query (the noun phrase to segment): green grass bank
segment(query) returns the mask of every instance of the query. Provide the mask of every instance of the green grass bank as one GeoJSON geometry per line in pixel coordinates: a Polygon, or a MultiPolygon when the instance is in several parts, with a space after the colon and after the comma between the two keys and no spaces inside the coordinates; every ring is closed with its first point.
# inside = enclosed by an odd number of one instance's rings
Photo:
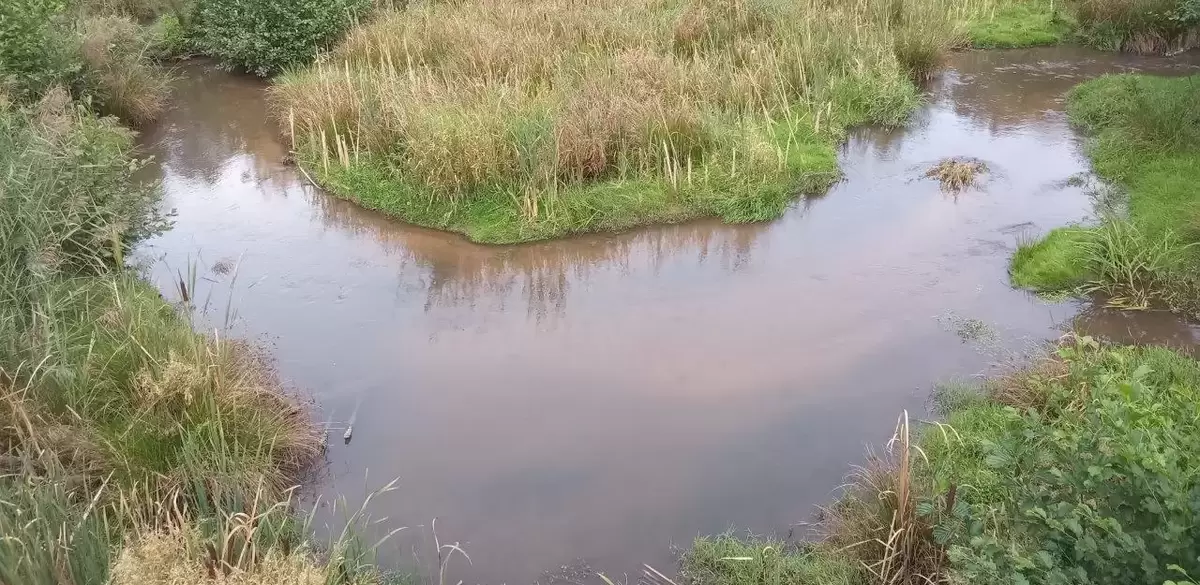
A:
{"type": "Polygon", "coordinates": [[[1101,293],[1114,305],[1141,309],[1157,303],[1183,312],[1195,312],[1200,305],[1197,279],[1200,203],[1194,188],[1200,178],[1200,76],[1165,78],[1136,75],[1113,75],[1086,82],[1071,92],[1068,99],[1068,115],[1088,136],[1087,151],[1096,173],[1114,188],[1101,192],[1101,225],[1059,228],[1040,240],[1022,244],[1013,259],[1010,270],[1014,284],[1044,293],[1063,294],[1101,293]]]}
{"type": "Polygon", "coordinates": [[[354,28],[322,63],[281,75],[271,93],[273,109],[309,175],[332,193],[416,224],[463,233],[473,241],[511,243],[714,215],[732,223],[778,218],[796,197],[825,190],[839,177],[834,148],[854,124],[901,124],[919,102],[916,82],[932,74],[950,49],[966,45],[968,26],[1011,6],[986,0],[856,0],[850,3],[698,0],[605,0],[582,5],[554,0],[527,3],[415,3],[402,10],[386,10],[354,28]],[[558,32],[547,37],[530,23],[543,23],[558,32]]]}
{"type": "Polygon", "coordinates": [[[1142,0],[968,0],[856,0],[848,3],[702,0],[601,0],[582,7],[556,0],[529,3],[420,3],[379,11],[356,27],[319,63],[280,75],[270,95],[274,112],[310,178],[334,194],[418,225],[462,233],[474,241],[504,244],[712,216],[731,222],[756,222],[778,218],[796,198],[826,190],[839,176],[834,152],[849,127],[864,124],[900,125],[919,102],[916,83],[931,76],[951,49],[1043,46],[1077,40],[1143,52],[1165,52],[1188,42],[1189,0],[1164,2],[1154,18],[1132,17],[1144,8],[1142,0]],[[548,23],[556,35],[538,35],[531,23],[548,23]]]}
{"type": "Polygon", "coordinates": [[[111,117],[99,118],[60,86],[48,87],[36,101],[19,103],[0,94],[0,535],[0,583],[28,585],[179,585],[204,582],[271,585],[289,583],[378,583],[382,576],[368,561],[371,554],[348,536],[318,550],[291,502],[291,491],[302,471],[319,457],[321,438],[309,414],[281,390],[269,366],[247,345],[194,332],[187,307],[174,307],[123,264],[126,251],[139,240],[162,229],[157,188],[134,179],[142,163],[134,151],[133,133],[111,117]]]}
{"type": "Polygon", "coordinates": [[[1200,572],[1195,543],[1200,541],[1200,512],[1194,497],[1200,483],[1200,406],[1200,362],[1163,348],[1105,347],[1086,337],[1065,341],[1047,358],[1029,368],[976,386],[943,387],[936,396],[945,421],[911,429],[902,424],[889,451],[871,460],[854,474],[848,494],[824,514],[825,541],[804,545],[726,537],[700,538],[683,558],[681,578],[692,585],[738,585],[920,583],[1014,584],[1187,582],[1200,572]]]}

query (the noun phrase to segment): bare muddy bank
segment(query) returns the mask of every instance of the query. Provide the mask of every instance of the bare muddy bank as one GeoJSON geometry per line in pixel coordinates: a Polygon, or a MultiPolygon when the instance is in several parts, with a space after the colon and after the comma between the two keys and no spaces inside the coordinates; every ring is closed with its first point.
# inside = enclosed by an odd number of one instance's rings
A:
{"type": "MultiPolygon", "coordinates": [[[[1088,168],[1061,110],[1061,93],[1084,78],[1137,67],[1173,71],[1190,68],[1195,61],[1146,59],[1061,48],[960,54],[934,86],[930,102],[903,131],[856,131],[840,153],[846,178],[824,197],[806,199],[775,223],[733,226],[704,222],[515,247],[481,247],[451,235],[411,228],[307,188],[283,160],[286,152],[266,118],[259,83],[198,65],[187,68],[176,107],[143,138],[156,157],[176,226],[140,250],[164,291],[190,261],[204,267],[238,264],[235,271],[207,270],[212,321],[221,323],[231,289],[239,333],[271,340],[281,373],[298,387],[311,388],[326,420],[356,420],[353,443],[332,447],[325,491],[359,496],[368,469],[374,485],[400,475],[402,489],[374,511],[400,525],[425,524],[436,515],[441,535],[464,542],[474,565],[459,564],[453,577],[472,582],[525,583],[580,557],[610,574],[636,570],[641,562],[670,565],[670,545],[731,527],[784,532],[830,497],[850,463],[861,459],[863,445],[885,439],[900,409],[921,410],[932,383],[976,374],[1002,355],[1059,335],[1079,312],[1075,304],[1047,304],[1009,287],[1005,267],[1018,239],[1088,216],[1092,202],[1076,178],[1088,168]],[[991,169],[981,188],[950,197],[922,173],[948,155],[979,158],[991,169]],[[973,335],[976,320],[991,334],[973,335]]],[[[1110,329],[1154,335],[1124,315],[1089,309],[1081,324],[1131,322],[1110,329]]],[[[1163,320],[1163,334],[1190,342],[1191,329],[1163,320]]]]}

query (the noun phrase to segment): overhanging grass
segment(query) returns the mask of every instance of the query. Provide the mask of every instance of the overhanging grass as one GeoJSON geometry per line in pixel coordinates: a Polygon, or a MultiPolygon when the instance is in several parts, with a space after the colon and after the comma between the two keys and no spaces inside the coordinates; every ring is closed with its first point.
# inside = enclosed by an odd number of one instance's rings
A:
{"type": "Polygon", "coordinates": [[[1050,293],[1068,293],[1079,289],[1081,283],[1091,290],[1099,290],[1123,303],[1141,307],[1152,301],[1162,301],[1176,309],[1190,311],[1200,306],[1194,270],[1200,263],[1196,242],[1200,242],[1200,201],[1195,186],[1200,183],[1200,76],[1169,78],[1138,75],[1112,75],[1085,82],[1072,91],[1067,102],[1070,120],[1090,134],[1087,151],[1096,173],[1122,192],[1126,200],[1116,216],[1105,219],[1105,229],[1090,238],[1086,227],[1055,230],[1039,242],[1021,246],[1013,260],[1011,274],[1016,285],[1050,293]]]}
{"type": "Polygon", "coordinates": [[[972,47],[984,49],[989,48],[1017,48],[1060,44],[1069,38],[1073,25],[1060,7],[1056,7],[1054,2],[1049,0],[1019,0],[1014,2],[1002,3],[990,14],[984,15],[968,23],[968,38],[972,47]]]}

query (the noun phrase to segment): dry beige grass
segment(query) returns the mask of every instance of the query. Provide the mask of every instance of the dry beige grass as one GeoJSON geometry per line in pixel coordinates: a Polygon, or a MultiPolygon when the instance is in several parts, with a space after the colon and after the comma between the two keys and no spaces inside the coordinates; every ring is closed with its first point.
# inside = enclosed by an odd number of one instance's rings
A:
{"type": "Polygon", "coordinates": [[[939,181],[943,190],[953,193],[959,193],[966,189],[977,185],[979,176],[988,170],[986,164],[979,160],[966,158],[948,158],[941,161],[926,172],[925,176],[939,181]]]}
{"type": "Polygon", "coordinates": [[[131,124],[139,125],[154,121],[166,105],[170,92],[171,75],[148,58],[149,43],[140,27],[128,18],[108,16],[85,19],[82,23],[82,40],[81,51],[86,68],[86,79],[92,91],[96,93],[105,112],[119,117],[131,124]]]}
{"type": "Polygon", "coordinates": [[[276,550],[269,551],[260,562],[251,568],[214,571],[203,562],[203,550],[194,531],[187,529],[174,529],[146,534],[121,551],[111,571],[110,585],[196,585],[206,583],[225,585],[325,585],[327,570],[316,563],[312,555],[304,551],[295,551],[288,555],[276,550]]]}
{"type": "MultiPolygon", "coordinates": [[[[943,581],[947,560],[945,550],[933,537],[934,519],[917,513],[917,500],[929,497],[930,488],[922,484],[914,469],[913,457],[923,457],[923,452],[912,442],[907,411],[900,418],[885,457],[870,456],[867,465],[856,470],[852,477],[853,482],[845,496],[832,508],[825,510],[824,528],[827,534],[827,543],[848,553],[859,561],[875,583],[891,585],[926,585],[943,581]]],[[[953,508],[955,495],[953,489],[938,505],[947,510],[953,508]]]]}
{"type": "Polygon", "coordinates": [[[467,200],[494,193],[520,203],[527,220],[548,209],[544,200],[573,185],[632,179],[663,181],[673,189],[697,185],[744,195],[796,179],[812,167],[812,147],[830,148],[850,123],[901,121],[918,99],[911,78],[925,76],[960,35],[962,21],[975,12],[987,10],[993,0],[855,0],[848,2],[815,0],[535,0],[528,2],[467,0],[460,2],[417,2],[404,11],[385,13],[353,31],[329,57],[305,72],[285,76],[272,91],[273,108],[299,149],[324,170],[372,160],[418,196],[467,200]]]}

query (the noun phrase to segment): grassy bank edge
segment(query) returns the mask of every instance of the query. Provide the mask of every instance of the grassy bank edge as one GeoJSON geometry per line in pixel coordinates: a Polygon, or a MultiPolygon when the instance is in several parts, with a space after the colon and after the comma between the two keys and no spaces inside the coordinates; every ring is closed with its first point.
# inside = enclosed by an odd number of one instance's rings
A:
{"type": "MultiPolygon", "coordinates": [[[[34,585],[91,584],[132,585],[204,582],[221,573],[230,582],[263,585],[290,583],[377,583],[385,577],[371,562],[374,551],[360,546],[352,529],[329,543],[315,543],[292,500],[293,488],[321,455],[321,440],[316,423],[298,400],[283,390],[268,360],[246,342],[196,332],[185,290],[194,287],[180,276],[182,303],[170,303],[124,259],[131,246],[167,227],[158,210],[159,188],[141,181],[133,132],[75,102],[64,88],[54,87],[34,104],[20,104],[0,95],[0,260],[0,535],[0,582],[34,585]]],[[[334,511],[357,527],[353,511],[334,511]]]]}
{"type": "Polygon", "coordinates": [[[1103,582],[1190,583],[1200,568],[1200,560],[1189,546],[1196,535],[1194,512],[1187,505],[1197,474],[1189,447],[1176,441],[1198,430],[1196,400],[1200,393],[1200,361],[1163,347],[1105,346],[1088,337],[1068,337],[1047,356],[1017,371],[978,382],[941,385],[932,397],[942,422],[923,423],[911,447],[897,434],[902,457],[895,457],[895,446],[852,473],[846,495],[819,515],[820,540],[801,544],[768,537],[724,535],[699,537],[681,558],[680,582],[690,585],[821,585],[948,582],[981,585],[1008,583],[1059,583],[1061,579],[1099,579],[1103,582]],[[1180,412],[1163,410],[1177,404],[1180,412]]]}
{"type": "Polygon", "coordinates": [[[301,156],[301,167],[314,183],[330,194],[415,225],[462,234],[473,242],[489,244],[517,244],[588,233],[619,232],[645,225],[678,223],[703,217],[718,217],[730,223],[762,222],[780,217],[805,194],[823,193],[840,178],[833,142],[808,144],[792,160],[803,166],[792,183],[761,181],[753,194],[740,196],[716,189],[698,189],[684,195],[678,189],[655,178],[616,180],[564,187],[555,197],[538,203],[552,211],[553,221],[528,221],[521,216],[520,195],[499,187],[492,188],[464,203],[455,203],[435,195],[423,186],[395,179],[386,169],[386,163],[370,159],[344,166],[334,165],[325,171],[316,156],[301,156]]]}
{"type": "Polygon", "coordinates": [[[1194,312],[1200,305],[1200,290],[1194,275],[1200,259],[1196,246],[1200,239],[1195,218],[1200,217],[1200,200],[1193,189],[1200,181],[1200,76],[1169,78],[1130,74],[1104,76],[1078,85],[1068,94],[1067,113],[1072,123],[1088,134],[1085,149],[1095,173],[1103,180],[1101,218],[1097,225],[1056,228],[1038,240],[1022,243],[1009,264],[1013,285],[1056,296],[1100,292],[1116,306],[1138,309],[1160,304],[1181,312],[1194,312]]]}
{"type": "Polygon", "coordinates": [[[975,49],[1000,49],[1058,45],[1069,41],[1076,26],[1072,18],[1051,0],[1026,0],[1002,4],[991,14],[969,23],[967,29],[970,46],[975,49]]]}

